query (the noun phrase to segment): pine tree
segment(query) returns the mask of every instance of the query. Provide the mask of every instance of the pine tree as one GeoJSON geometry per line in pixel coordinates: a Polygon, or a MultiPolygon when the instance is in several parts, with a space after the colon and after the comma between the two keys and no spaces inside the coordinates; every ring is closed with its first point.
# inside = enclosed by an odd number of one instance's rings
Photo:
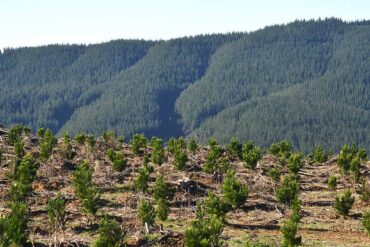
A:
{"type": "Polygon", "coordinates": [[[146,147],[147,143],[147,140],[144,134],[134,134],[132,138],[131,143],[132,152],[136,155],[138,155],[142,153],[142,149],[146,147]]]}
{"type": "Polygon", "coordinates": [[[224,198],[225,202],[232,206],[234,209],[239,207],[243,205],[246,201],[248,194],[248,188],[244,185],[242,185],[240,181],[235,177],[235,173],[233,170],[229,170],[223,182],[222,187],[222,191],[224,195],[224,198]]]}
{"type": "Polygon", "coordinates": [[[76,193],[77,197],[81,199],[83,207],[86,212],[91,214],[95,214],[98,208],[99,193],[97,189],[94,185],[92,181],[92,175],[93,171],[87,160],[85,160],[79,165],[77,169],[73,174],[73,182],[76,189],[76,193]]]}
{"type": "Polygon", "coordinates": [[[151,140],[151,145],[153,149],[152,152],[151,159],[154,164],[156,164],[161,165],[164,161],[164,155],[163,140],[155,137],[154,136],[151,140]]]}
{"type": "Polygon", "coordinates": [[[351,209],[353,205],[355,200],[353,196],[352,198],[351,192],[348,190],[347,190],[341,195],[337,195],[335,199],[335,203],[334,207],[337,212],[338,213],[342,215],[346,216],[349,214],[349,210],[351,209]]]}
{"type": "Polygon", "coordinates": [[[95,247],[117,247],[122,246],[123,242],[124,244],[125,235],[116,220],[109,220],[107,216],[105,216],[99,225],[98,234],[99,234],[98,238],[94,244],[95,247]]]}
{"type": "Polygon", "coordinates": [[[10,246],[26,246],[28,238],[28,230],[27,232],[28,224],[29,216],[28,216],[26,204],[18,202],[11,205],[11,212],[6,216],[0,220],[0,245],[5,247],[10,246]]]}
{"type": "Polygon", "coordinates": [[[143,226],[146,223],[150,226],[154,224],[155,222],[155,210],[151,203],[148,201],[144,199],[140,202],[138,213],[139,213],[139,218],[143,226]]]}
{"type": "Polygon", "coordinates": [[[54,198],[49,199],[46,209],[48,216],[51,230],[55,235],[59,230],[64,231],[66,222],[65,199],[58,193],[56,197],[54,198]]]}
{"type": "Polygon", "coordinates": [[[283,204],[290,206],[294,200],[298,197],[299,191],[299,186],[297,181],[295,177],[291,175],[290,175],[286,177],[285,177],[282,184],[276,191],[276,196],[278,201],[283,204]]]}
{"type": "Polygon", "coordinates": [[[57,142],[57,140],[53,135],[50,129],[49,129],[45,132],[44,136],[41,141],[40,146],[40,158],[44,161],[46,161],[50,156],[54,147],[57,142]]]}

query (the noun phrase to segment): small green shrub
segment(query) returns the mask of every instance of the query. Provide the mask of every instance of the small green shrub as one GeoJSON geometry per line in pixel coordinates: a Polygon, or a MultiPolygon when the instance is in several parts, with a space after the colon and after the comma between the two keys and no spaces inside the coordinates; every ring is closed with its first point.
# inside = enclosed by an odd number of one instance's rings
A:
{"type": "Polygon", "coordinates": [[[28,234],[27,227],[28,229],[28,223],[29,217],[27,208],[26,204],[17,202],[11,205],[11,212],[3,218],[0,219],[0,245],[5,247],[10,246],[27,246],[28,234]]]}
{"type": "Polygon", "coordinates": [[[58,193],[56,197],[54,198],[49,199],[46,209],[48,216],[51,229],[52,232],[56,232],[59,230],[64,230],[66,221],[65,202],[65,201],[59,193],[58,193]]]}
{"type": "Polygon", "coordinates": [[[82,202],[83,207],[86,212],[94,215],[98,209],[98,203],[100,195],[98,190],[95,186],[92,181],[92,174],[93,172],[91,167],[86,159],[79,165],[77,169],[73,174],[73,182],[76,189],[76,195],[82,202]]]}
{"type": "Polygon", "coordinates": [[[239,207],[243,205],[245,203],[248,196],[248,188],[244,185],[235,177],[235,173],[233,170],[229,170],[226,175],[226,176],[223,181],[222,187],[222,191],[224,195],[224,201],[234,208],[234,209],[239,207]]]}
{"type": "Polygon", "coordinates": [[[335,203],[334,207],[338,214],[339,213],[341,215],[347,216],[354,203],[355,200],[353,196],[352,198],[351,192],[348,190],[346,190],[341,196],[337,195],[335,199],[335,203]]]}
{"type": "Polygon", "coordinates": [[[277,168],[271,168],[273,169],[269,170],[268,174],[271,179],[275,182],[279,182],[280,180],[281,173],[279,169],[277,168]]]}
{"type": "Polygon", "coordinates": [[[106,215],[101,222],[100,222],[98,231],[99,235],[98,238],[94,244],[94,247],[118,247],[123,245],[125,237],[124,233],[115,219],[111,220],[110,221],[106,215]]]}
{"type": "Polygon", "coordinates": [[[186,167],[186,163],[188,160],[188,158],[186,154],[183,150],[180,150],[176,151],[174,159],[174,165],[177,170],[184,170],[186,167]]]}
{"type": "Polygon", "coordinates": [[[154,224],[155,220],[155,216],[156,216],[154,207],[152,205],[150,202],[144,199],[140,203],[138,211],[140,222],[141,220],[142,225],[146,225],[144,224],[146,223],[150,226],[154,224]]]}
{"type": "Polygon", "coordinates": [[[147,143],[147,140],[144,134],[134,134],[132,138],[131,143],[132,152],[136,155],[138,155],[142,153],[142,149],[146,147],[147,143]]]}
{"type": "Polygon", "coordinates": [[[288,165],[287,166],[290,172],[296,175],[299,172],[303,165],[302,158],[303,158],[303,154],[301,153],[292,153],[289,157],[288,161],[288,165]]]}
{"type": "Polygon", "coordinates": [[[159,219],[163,221],[167,219],[169,212],[169,204],[167,200],[165,199],[161,199],[157,200],[157,205],[156,214],[158,218],[159,219]]]}
{"type": "Polygon", "coordinates": [[[337,186],[337,177],[334,175],[333,175],[329,177],[328,181],[328,185],[331,190],[336,190],[337,186]]]}
{"type": "Polygon", "coordinates": [[[192,222],[192,226],[185,231],[185,235],[184,244],[185,247],[193,247],[224,246],[220,238],[223,231],[223,225],[220,219],[215,215],[210,215],[212,216],[198,218],[192,222]]]}
{"type": "Polygon", "coordinates": [[[276,155],[281,158],[285,158],[284,159],[290,156],[290,152],[292,151],[292,146],[290,142],[286,140],[276,143],[273,143],[270,148],[270,153],[276,155]]]}
{"type": "Polygon", "coordinates": [[[286,177],[285,178],[281,186],[276,190],[276,194],[277,200],[281,203],[286,205],[290,207],[293,201],[298,197],[299,191],[299,185],[295,177],[291,175],[286,177]]]}
{"type": "Polygon", "coordinates": [[[370,234],[370,211],[367,212],[363,214],[362,224],[365,230],[365,231],[369,236],[370,234]]]}
{"type": "Polygon", "coordinates": [[[163,140],[155,137],[152,137],[151,142],[151,147],[153,148],[151,156],[151,159],[154,164],[161,165],[164,161],[164,155],[163,140]]]}
{"type": "Polygon", "coordinates": [[[254,145],[252,142],[248,142],[244,144],[242,150],[242,156],[245,166],[250,168],[251,169],[255,169],[257,165],[257,162],[262,158],[262,154],[259,148],[255,146],[254,145]]]}
{"type": "Polygon", "coordinates": [[[65,131],[63,138],[63,142],[61,148],[62,155],[65,159],[70,160],[75,156],[75,152],[74,154],[73,149],[71,142],[69,134],[66,132],[65,131]]]}
{"type": "Polygon", "coordinates": [[[236,137],[234,137],[230,140],[230,144],[228,148],[231,154],[235,157],[240,159],[241,157],[242,159],[242,145],[236,137]]]}
{"type": "Polygon", "coordinates": [[[198,147],[197,143],[195,139],[190,139],[189,142],[188,147],[189,151],[193,154],[195,154],[198,149],[198,147]]]}
{"type": "Polygon", "coordinates": [[[85,143],[86,139],[86,135],[83,133],[78,133],[75,137],[76,142],[81,145],[85,143]]]}
{"type": "Polygon", "coordinates": [[[57,142],[57,140],[53,135],[50,129],[49,129],[45,132],[44,136],[41,141],[40,146],[40,158],[45,161],[49,158],[51,154],[53,149],[57,142]]]}
{"type": "Polygon", "coordinates": [[[297,246],[301,245],[302,239],[301,241],[301,236],[297,236],[298,227],[298,223],[293,219],[288,219],[290,220],[285,221],[283,225],[281,226],[280,231],[282,232],[283,236],[283,241],[282,246],[285,247],[290,247],[297,246]]]}

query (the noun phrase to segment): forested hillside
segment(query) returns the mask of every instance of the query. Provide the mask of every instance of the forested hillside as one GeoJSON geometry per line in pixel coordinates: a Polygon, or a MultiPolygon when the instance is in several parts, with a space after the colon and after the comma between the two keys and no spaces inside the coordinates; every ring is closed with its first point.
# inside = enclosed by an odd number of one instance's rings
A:
{"type": "Polygon", "coordinates": [[[307,151],[318,145],[337,150],[342,144],[354,142],[369,148],[370,135],[370,21],[347,23],[337,19],[329,19],[317,21],[298,21],[285,25],[272,26],[250,33],[237,33],[188,37],[165,41],[120,40],[96,45],[57,45],[34,48],[6,49],[0,56],[0,121],[6,124],[21,123],[31,126],[34,130],[40,126],[47,127],[60,134],[67,131],[73,134],[80,132],[92,132],[96,134],[109,128],[128,137],[135,133],[142,132],[149,136],[155,135],[164,138],[169,136],[190,135],[203,142],[214,136],[220,143],[227,143],[233,135],[242,140],[252,139],[259,145],[264,146],[282,139],[290,139],[295,147],[307,151]]]}

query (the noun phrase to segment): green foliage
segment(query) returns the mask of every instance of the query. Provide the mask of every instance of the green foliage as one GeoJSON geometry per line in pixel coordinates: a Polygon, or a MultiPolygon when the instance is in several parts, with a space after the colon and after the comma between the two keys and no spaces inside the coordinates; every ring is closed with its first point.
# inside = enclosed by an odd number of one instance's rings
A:
{"type": "Polygon", "coordinates": [[[141,167],[138,172],[139,174],[135,179],[134,183],[135,185],[135,189],[138,191],[144,192],[146,191],[148,187],[148,183],[150,175],[151,171],[152,172],[147,163],[147,162],[144,161],[144,167],[141,167]]]}
{"type": "Polygon", "coordinates": [[[32,191],[32,183],[36,176],[38,165],[31,155],[27,154],[22,160],[13,162],[13,166],[14,166],[12,175],[10,173],[10,177],[12,181],[9,194],[13,202],[23,202],[28,194],[32,191]]]}
{"type": "Polygon", "coordinates": [[[212,192],[210,192],[204,202],[204,206],[203,206],[206,213],[210,215],[215,215],[223,222],[225,219],[226,213],[231,209],[229,204],[225,202],[219,197],[212,192]]]}
{"type": "Polygon", "coordinates": [[[75,153],[73,152],[73,148],[69,134],[66,132],[65,131],[63,138],[63,142],[61,146],[61,150],[62,154],[65,159],[70,160],[75,156],[75,153]]]}
{"type": "Polygon", "coordinates": [[[283,241],[282,246],[285,247],[292,247],[301,245],[301,237],[299,236],[297,236],[298,226],[298,222],[292,218],[284,222],[280,229],[283,235],[283,241]]]}
{"type": "Polygon", "coordinates": [[[328,180],[328,185],[331,190],[336,190],[337,186],[337,177],[335,175],[331,175],[328,180]]]}
{"type": "Polygon", "coordinates": [[[242,158],[242,148],[243,146],[238,139],[239,138],[233,137],[230,141],[230,143],[228,148],[230,152],[233,156],[238,158],[242,158]]]}
{"type": "Polygon", "coordinates": [[[94,185],[92,181],[92,174],[93,172],[91,167],[87,160],[85,160],[79,165],[77,169],[73,174],[73,182],[76,189],[76,195],[82,202],[83,207],[86,212],[91,214],[95,214],[98,209],[98,203],[100,195],[99,195],[98,190],[94,185]]]}
{"type": "Polygon", "coordinates": [[[146,223],[150,226],[154,224],[155,222],[155,216],[156,216],[154,207],[152,205],[150,202],[144,199],[142,200],[141,200],[138,211],[138,216],[143,226],[146,223]]]}
{"type": "Polygon", "coordinates": [[[76,142],[81,145],[85,143],[86,137],[87,136],[83,133],[78,133],[75,137],[76,142]]]}
{"type": "Polygon", "coordinates": [[[262,158],[262,154],[259,148],[255,146],[254,145],[252,142],[248,142],[244,144],[242,150],[242,157],[245,164],[245,165],[251,169],[255,169],[258,161],[262,158]]]}
{"type": "Polygon", "coordinates": [[[208,217],[203,217],[199,218],[192,222],[192,226],[185,231],[185,235],[184,246],[187,247],[197,247],[222,246],[222,241],[219,239],[223,231],[223,225],[220,219],[216,215],[212,215],[208,217]]]}
{"type": "Polygon", "coordinates": [[[24,126],[20,124],[17,124],[13,126],[9,129],[8,138],[8,140],[7,138],[9,144],[14,146],[16,143],[21,141],[22,139],[22,134],[24,130],[24,126]]]}
{"type": "Polygon", "coordinates": [[[301,153],[292,153],[289,157],[288,161],[288,165],[287,166],[289,170],[291,173],[296,175],[299,172],[303,165],[302,158],[303,158],[303,154],[301,153]]]}
{"type": "Polygon", "coordinates": [[[40,146],[40,158],[45,161],[49,158],[51,154],[53,149],[57,142],[57,140],[53,135],[50,129],[49,129],[45,132],[44,136],[41,141],[40,146]]]}
{"type": "Polygon", "coordinates": [[[151,146],[153,150],[152,151],[151,159],[154,164],[156,164],[161,165],[164,161],[164,155],[163,140],[155,137],[152,137],[151,142],[151,146]]]}
{"type": "Polygon", "coordinates": [[[239,207],[243,205],[246,201],[248,194],[248,188],[239,181],[235,176],[235,172],[232,170],[228,170],[226,175],[223,181],[222,187],[222,191],[224,196],[224,201],[234,208],[234,209],[239,207]]]}
{"type": "Polygon", "coordinates": [[[273,169],[269,170],[268,174],[271,179],[275,182],[279,182],[280,180],[281,173],[279,169],[277,168],[271,168],[273,169]]]}
{"type": "Polygon", "coordinates": [[[292,202],[296,199],[297,199],[299,192],[299,185],[295,177],[295,176],[290,175],[286,177],[285,177],[282,184],[276,191],[276,195],[277,199],[279,202],[288,206],[291,206],[292,202]]]}
{"type": "Polygon", "coordinates": [[[191,153],[194,154],[195,154],[198,149],[198,145],[195,139],[190,139],[188,144],[188,148],[191,153]]]}
{"type": "Polygon", "coordinates": [[[101,222],[100,222],[98,231],[99,235],[95,243],[94,242],[94,247],[117,247],[122,246],[123,243],[125,238],[125,234],[124,233],[115,219],[111,220],[106,216],[105,216],[101,222]]]}
{"type": "Polygon", "coordinates": [[[153,193],[155,200],[160,200],[162,199],[169,200],[173,198],[173,194],[174,192],[171,187],[170,184],[167,183],[162,175],[159,175],[156,180],[155,187],[153,193]]]}
{"type": "Polygon", "coordinates": [[[118,136],[117,141],[122,144],[123,142],[124,144],[124,137],[125,136],[122,135],[118,136]]]}
{"type": "Polygon", "coordinates": [[[186,154],[183,150],[180,150],[176,151],[174,159],[174,165],[177,170],[184,170],[186,167],[186,163],[188,160],[188,158],[186,154]]]}
{"type": "Polygon", "coordinates": [[[324,152],[326,151],[320,146],[316,147],[316,148],[314,152],[314,158],[315,162],[319,163],[323,163],[327,161],[328,159],[328,154],[324,152]]]}
{"type": "Polygon", "coordinates": [[[124,157],[124,154],[120,151],[115,151],[112,149],[108,149],[107,151],[107,155],[110,160],[113,164],[113,170],[117,172],[122,172],[126,166],[126,161],[124,157]]]}
{"type": "Polygon", "coordinates": [[[279,157],[283,159],[285,159],[289,157],[292,150],[292,145],[289,141],[285,140],[284,141],[276,142],[278,143],[273,143],[270,148],[270,153],[279,157]]]}
{"type": "Polygon", "coordinates": [[[9,246],[26,246],[28,238],[28,230],[27,232],[28,224],[29,216],[28,216],[26,204],[22,203],[14,203],[11,207],[11,213],[0,219],[0,246],[8,247],[9,246]]]}
{"type": "Polygon", "coordinates": [[[207,157],[206,163],[205,163],[203,167],[203,171],[208,173],[219,172],[223,173],[227,171],[230,167],[230,163],[228,159],[226,157],[222,157],[222,150],[217,144],[216,140],[212,139],[209,142],[211,150],[210,151],[207,157]]]}
{"type": "Polygon", "coordinates": [[[171,154],[175,155],[177,151],[184,150],[186,149],[186,142],[183,138],[179,137],[181,138],[170,138],[167,145],[167,149],[171,154]]]}
{"type": "Polygon", "coordinates": [[[65,199],[58,193],[56,197],[54,198],[49,199],[46,209],[46,210],[48,214],[49,221],[51,228],[52,232],[56,232],[59,230],[64,230],[66,222],[65,199]]]}
{"type": "Polygon", "coordinates": [[[353,205],[355,200],[350,191],[348,190],[347,190],[341,195],[337,195],[335,199],[335,203],[334,207],[338,214],[346,216],[350,213],[349,212],[353,205]]]}
{"type": "Polygon", "coordinates": [[[167,219],[168,218],[169,210],[169,202],[167,200],[163,199],[159,199],[158,201],[157,199],[157,205],[156,214],[159,219],[163,221],[167,219]]]}
{"type": "Polygon", "coordinates": [[[363,214],[362,224],[364,228],[366,233],[369,235],[370,235],[370,211],[368,211],[363,214]]]}
{"type": "Polygon", "coordinates": [[[346,145],[343,146],[338,157],[338,162],[337,162],[340,168],[343,175],[348,174],[349,171],[351,171],[353,175],[355,182],[359,182],[361,173],[360,175],[361,161],[362,161],[367,159],[367,155],[366,151],[362,148],[359,149],[355,144],[350,145],[352,146],[346,145]]]}
{"type": "Polygon", "coordinates": [[[45,128],[40,128],[36,131],[38,132],[36,133],[39,138],[43,138],[45,134],[45,128]]]}
{"type": "Polygon", "coordinates": [[[86,138],[86,142],[90,150],[92,150],[95,146],[96,142],[95,138],[93,134],[87,134],[85,140],[86,138]]]}
{"type": "Polygon", "coordinates": [[[23,157],[25,153],[24,149],[24,145],[22,141],[20,140],[18,141],[14,144],[14,149],[16,156],[16,157],[21,158],[23,157]]]}
{"type": "Polygon", "coordinates": [[[101,135],[104,141],[107,142],[113,141],[115,137],[115,133],[114,130],[110,130],[108,131],[103,131],[101,135]]]}
{"type": "Polygon", "coordinates": [[[30,123],[33,130],[42,125],[60,134],[67,130],[72,134],[81,131],[88,131],[96,135],[105,129],[113,129],[129,136],[139,132],[165,139],[170,135],[188,133],[197,137],[198,142],[205,143],[212,135],[225,145],[233,135],[245,140],[252,139],[259,146],[265,147],[276,140],[290,138],[294,147],[304,151],[312,150],[318,143],[326,148],[338,149],[345,143],[358,142],[361,146],[369,143],[370,114],[367,105],[370,92],[366,87],[369,44],[369,22],[363,21],[350,23],[335,19],[298,21],[284,25],[275,25],[250,33],[233,33],[221,35],[205,35],[162,41],[119,40],[97,45],[60,45],[32,48],[6,49],[0,55],[1,78],[0,83],[3,89],[0,94],[0,118],[6,125],[17,122],[30,123]]]}
{"type": "Polygon", "coordinates": [[[132,152],[136,155],[138,155],[142,153],[142,151],[141,149],[145,148],[147,144],[147,140],[144,134],[134,134],[131,141],[131,146],[132,152]]]}
{"type": "Polygon", "coordinates": [[[360,176],[361,161],[359,157],[357,156],[353,158],[350,163],[350,169],[353,175],[354,179],[354,180],[356,183],[359,182],[360,176]]]}

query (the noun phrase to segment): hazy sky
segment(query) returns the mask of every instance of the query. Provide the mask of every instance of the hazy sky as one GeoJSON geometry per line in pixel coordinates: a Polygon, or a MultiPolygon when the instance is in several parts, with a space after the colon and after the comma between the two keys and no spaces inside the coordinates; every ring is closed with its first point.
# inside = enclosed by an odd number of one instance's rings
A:
{"type": "Polygon", "coordinates": [[[32,46],[55,43],[93,43],[123,38],[164,39],[204,33],[256,30],[267,25],[285,23],[300,19],[336,17],[346,20],[355,20],[370,19],[370,0],[129,0],[0,0],[0,49],[6,47],[32,46]]]}

